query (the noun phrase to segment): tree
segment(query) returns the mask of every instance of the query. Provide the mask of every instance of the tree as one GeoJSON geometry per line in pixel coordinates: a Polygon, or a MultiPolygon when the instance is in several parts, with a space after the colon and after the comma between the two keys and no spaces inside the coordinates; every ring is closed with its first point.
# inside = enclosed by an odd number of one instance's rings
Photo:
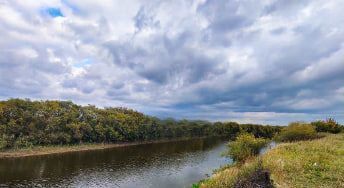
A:
{"type": "Polygon", "coordinates": [[[6,101],[0,101],[0,148],[27,147],[34,145],[69,144],[78,144],[82,142],[94,142],[98,143],[103,142],[134,141],[169,139],[183,137],[220,136],[235,137],[241,130],[252,132],[257,136],[268,136],[280,129],[277,127],[272,127],[256,125],[243,125],[233,122],[228,122],[224,123],[220,122],[212,123],[207,121],[195,120],[177,120],[170,118],[162,120],[158,118],[149,116],[131,109],[125,108],[113,108],[113,107],[101,109],[91,105],[85,106],[80,106],[75,104],[70,101],[32,101],[28,99],[11,99],[6,101]]]}
{"type": "Polygon", "coordinates": [[[226,154],[226,155],[230,157],[235,161],[241,163],[246,162],[244,161],[253,156],[258,155],[260,150],[267,145],[268,141],[262,138],[255,138],[253,134],[247,133],[243,133],[237,136],[235,141],[230,141],[228,144],[229,149],[226,154]]]}
{"type": "Polygon", "coordinates": [[[323,121],[316,121],[311,123],[315,128],[317,132],[324,132],[337,133],[341,132],[342,127],[332,118],[328,118],[327,120],[323,121]]]}

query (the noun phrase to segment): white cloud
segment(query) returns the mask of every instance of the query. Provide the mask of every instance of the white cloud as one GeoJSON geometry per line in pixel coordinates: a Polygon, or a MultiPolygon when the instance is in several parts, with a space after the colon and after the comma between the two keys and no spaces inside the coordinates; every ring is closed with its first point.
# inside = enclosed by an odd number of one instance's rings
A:
{"type": "Polygon", "coordinates": [[[3,1],[0,4],[0,97],[4,99],[11,97],[27,97],[37,99],[70,99],[82,104],[90,103],[102,106],[121,105],[135,108],[154,115],[217,120],[226,120],[230,119],[246,122],[284,122],[301,118],[323,118],[324,114],[337,117],[344,122],[343,113],[339,106],[343,106],[344,28],[343,2],[334,0],[326,1],[245,1],[208,1],[204,0],[184,1],[125,1],[53,0],[3,1]],[[58,8],[64,17],[50,17],[47,8],[58,8]]]}

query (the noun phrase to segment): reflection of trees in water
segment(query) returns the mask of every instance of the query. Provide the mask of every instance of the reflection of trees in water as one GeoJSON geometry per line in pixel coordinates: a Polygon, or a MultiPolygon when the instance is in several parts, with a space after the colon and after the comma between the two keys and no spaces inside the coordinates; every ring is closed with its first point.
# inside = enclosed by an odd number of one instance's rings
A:
{"type": "MultiPolygon", "coordinates": [[[[19,182],[24,181],[39,181],[42,179],[48,179],[50,180],[42,184],[49,183],[50,185],[56,183],[62,179],[69,178],[76,176],[83,172],[88,171],[92,172],[101,171],[108,169],[113,169],[122,173],[126,173],[129,171],[134,171],[141,168],[148,168],[154,165],[160,165],[164,167],[171,165],[177,166],[186,163],[185,158],[189,157],[190,154],[202,151],[203,152],[209,150],[223,141],[217,138],[205,138],[162,143],[140,145],[107,149],[103,150],[87,151],[54,155],[40,156],[17,159],[10,159],[0,160],[0,183],[11,183],[15,180],[19,182]]],[[[192,157],[202,157],[199,153],[192,157]]]]}

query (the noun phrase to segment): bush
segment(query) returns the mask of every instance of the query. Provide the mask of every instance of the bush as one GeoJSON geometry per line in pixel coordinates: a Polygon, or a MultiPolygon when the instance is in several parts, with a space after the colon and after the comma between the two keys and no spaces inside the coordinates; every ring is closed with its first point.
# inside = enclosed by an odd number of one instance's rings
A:
{"type": "Polygon", "coordinates": [[[20,137],[15,141],[14,146],[16,149],[23,148],[31,148],[33,145],[30,141],[28,137],[20,137]]]}
{"type": "Polygon", "coordinates": [[[228,146],[229,150],[226,155],[231,157],[234,161],[240,162],[240,163],[251,157],[259,154],[260,149],[267,145],[268,141],[266,139],[260,138],[256,138],[251,134],[247,133],[243,133],[238,136],[235,141],[229,142],[228,146]]]}
{"type": "Polygon", "coordinates": [[[330,118],[325,121],[316,121],[311,123],[315,128],[317,132],[323,132],[336,133],[334,134],[341,132],[342,127],[341,127],[334,119],[330,118]]]}
{"type": "Polygon", "coordinates": [[[312,125],[300,122],[293,122],[295,123],[290,123],[287,127],[283,128],[281,132],[276,136],[275,140],[283,142],[289,142],[303,140],[308,140],[318,138],[318,136],[315,129],[312,125]]]}
{"type": "Polygon", "coordinates": [[[14,146],[15,140],[14,136],[12,136],[2,135],[0,138],[0,150],[4,149],[11,148],[14,146]]]}
{"type": "Polygon", "coordinates": [[[6,148],[7,147],[7,143],[5,139],[4,140],[4,136],[3,136],[1,137],[0,138],[0,150],[6,148]]]}

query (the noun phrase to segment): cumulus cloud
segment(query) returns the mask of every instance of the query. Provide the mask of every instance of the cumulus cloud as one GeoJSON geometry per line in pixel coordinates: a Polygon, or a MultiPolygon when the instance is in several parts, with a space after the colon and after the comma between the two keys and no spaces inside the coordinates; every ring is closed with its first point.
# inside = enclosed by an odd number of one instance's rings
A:
{"type": "Polygon", "coordinates": [[[275,0],[254,1],[250,0],[239,1],[231,0],[212,1],[208,0],[146,1],[124,1],[54,0],[50,1],[36,0],[21,1],[17,0],[0,0],[0,97],[4,99],[15,97],[72,100],[80,104],[95,104],[101,106],[125,106],[134,108],[152,115],[166,117],[219,120],[281,124],[295,120],[312,120],[331,116],[342,122],[344,121],[343,101],[344,65],[344,3],[336,0],[291,1],[275,0]]]}

